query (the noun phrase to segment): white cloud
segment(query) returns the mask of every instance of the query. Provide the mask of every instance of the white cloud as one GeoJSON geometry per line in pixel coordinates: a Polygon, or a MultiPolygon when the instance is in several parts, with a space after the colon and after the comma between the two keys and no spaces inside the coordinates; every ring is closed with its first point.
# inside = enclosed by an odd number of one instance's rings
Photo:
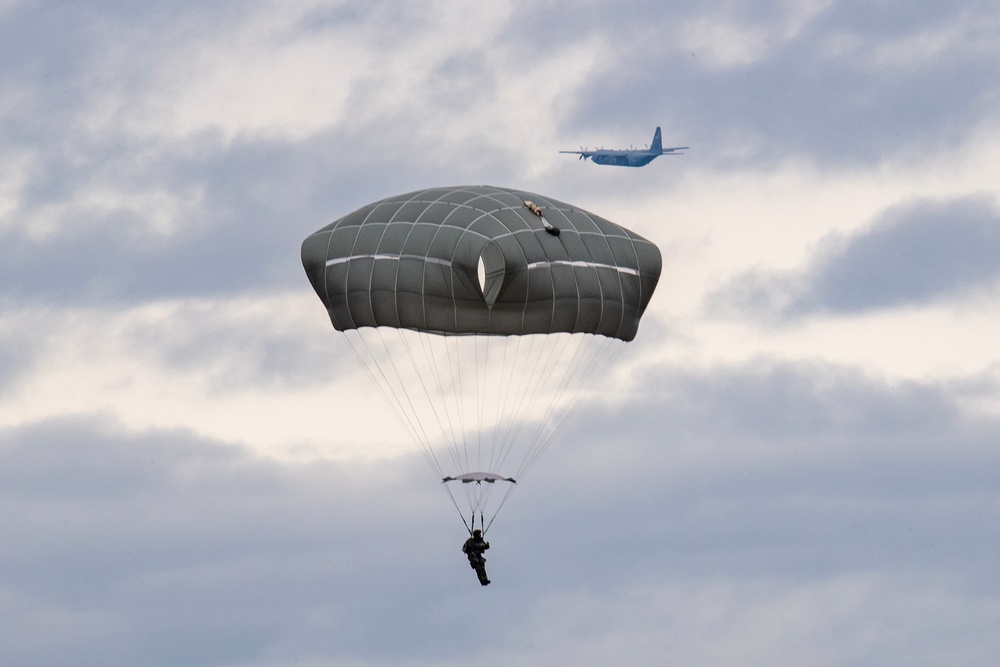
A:
{"type": "Polygon", "coordinates": [[[995,129],[985,128],[965,143],[940,154],[923,155],[913,161],[872,165],[868,169],[824,170],[796,161],[771,169],[719,172],[700,165],[696,146],[683,160],[659,172],[649,171],[632,178],[633,184],[649,179],[650,190],[603,195],[596,203],[581,190],[571,201],[586,201],[586,208],[631,228],[660,245],[664,258],[663,275],[637,339],[645,359],[665,359],[698,365],[735,362],[759,356],[827,360],[859,365],[892,376],[913,378],[973,375],[997,361],[995,346],[989,342],[998,334],[998,314],[991,290],[892,313],[836,318],[826,317],[782,329],[768,319],[770,303],[746,303],[738,318],[719,318],[720,312],[705,311],[706,303],[718,289],[746,276],[741,289],[749,289],[752,275],[798,276],[789,297],[802,287],[803,275],[819,244],[830,235],[861,235],[887,208],[932,197],[946,201],[976,193],[1000,196],[989,165],[1000,159],[1000,148],[995,129]],[[665,340],[658,342],[649,336],[654,318],[665,328],[665,340]],[[665,197],[654,184],[670,179],[673,189],[665,197]]]}
{"type": "Polygon", "coordinates": [[[754,22],[735,20],[726,15],[725,11],[718,11],[685,21],[678,31],[679,48],[692,53],[713,69],[726,69],[743,67],[757,62],[771,55],[784,44],[797,38],[815,17],[819,15],[832,4],[831,0],[813,0],[809,2],[791,2],[779,3],[785,12],[775,20],[754,22]]]}
{"type": "Polygon", "coordinates": [[[941,25],[931,25],[894,39],[884,40],[872,46],[871,65],[875,68],[900,68],[930,65],[949,54],[964,55],[985,55],[993,52],[1000,37],[1000,19],[995,15],[986,16],[966,10],[957,14],[952,22],[941,25]]]}
{"type": "Polygon", "coordinates": [[[168,188],[122,188],[117,183],[92,183],[79,189],[64,200],[48,203],[26,210],[11,210],[8,219],[17,221],[17,227],[24,231],[24,239],[33,243],[57,243],[61,233],[71,230],[76,233],[91,226],[97,226],[117,217],[133,224],[117,226],[120,236],[143,239],[142,243],[148,243],[151,238],[170,236],[190,226],[193,216],[200,203],[197,193],[176,191],[168,188]]]}
{"type": "MultiPolygon", "coordinates": [[[[323,20],[324,12],[339,10],[324,3],[292,7],[279,3],[258,3],[238,16],[206,16],[207,22],[236,21],[215,30],[197,29],[190,19],[168,27],[169,38],[149,35],[109,51],[104,65],[112,68],[141,51],[152,36],[159,56],[152,64],[151,82],[140,90],[120,89],[102,99],[109,112],[94,108],[98,126],[122,125],[139,136],[190,136],[207,131],[219,133],[228,140],[247,132],[297,141],[337,127],[355,129],[371,127],[377,120],[398,125],[383,128],[382,133],[396,138],[437,131],[439,140],[460,143],[483,135],[523,132],[528,120],[538,121],[540,109],[549,109],[554,97],[593,66],[598,55],[593,38],[556,53],[536,61],[519,54],[516,46],[496,41],[514,18],[509,7],[470,6],[443,0],[428,7],[412,9],[398,16],[377,4],[365,9],[361,19],[340,22],[323,20]],[[415,130],[429,115],[437,118],[415,130]]],[[[539,137],[537,132],[524,137],[527,144],[539,137]]]]}
{"type": "Polygon", "coordinates": [[[21,197],[21,192],[29,182],[32,169],[32,156],[29,151],[11,152],[0,166],[0,230],[14,228],[16,218],[14,214],[17,212],[21,197]]]}
{"type": "Polygon", "coordinates": [[[135,431],[153,428],[182,429],[208,438],[243,443],[275,457],[330,457],[367,459],[413,451],[399,426],[392,420],[371,384],[350,359],[347,365],[335,355],[350,355],[347,346],[338,346],[319,301],[304,288],[300,293],[250,297],[233,301],[202,299],[155,302],[115,311],[87,308],[14,309],[5,313],[4,322],[11,335],[33,341],[31,371],[22,371],[20,380],[0,397],[0,425],[14,427],[64,415],[107,414],[135,431]]]}
{"type": "Polygon", "coordinates": [[[187,45],[167,71],[162,71],[152,119],[156,130],[161,123],[182,136],[209,130],[218,131],[228,139],[245,132],[302,139],[343,122],[346,101],[353,85],[363,72],[378,67],[377,61],[356,36],[344,31],[291,36],[293,18],[269,12],[262,16],[256,16],[236,30],[196,45],[187,45]]]}

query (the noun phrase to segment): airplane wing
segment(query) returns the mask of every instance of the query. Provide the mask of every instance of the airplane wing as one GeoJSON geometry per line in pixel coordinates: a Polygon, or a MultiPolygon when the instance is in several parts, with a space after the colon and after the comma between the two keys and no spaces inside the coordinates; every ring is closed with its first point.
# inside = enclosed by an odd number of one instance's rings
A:
{"type": "Polygon", "coordinates": [[[580,150],[578,151],[559,151],[560,153],[569,154],[575,154],[579,155],[579,159],[582,160],[592,159],[597,152],[597,151],[580,150]]]}

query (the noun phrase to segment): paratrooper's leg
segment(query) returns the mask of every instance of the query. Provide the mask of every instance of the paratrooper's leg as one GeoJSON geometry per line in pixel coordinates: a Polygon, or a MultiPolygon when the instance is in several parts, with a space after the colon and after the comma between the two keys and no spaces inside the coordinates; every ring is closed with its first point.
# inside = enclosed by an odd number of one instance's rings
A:
{"type": "Polygon", "coordinates": [[[479,580],[482,586],[487,586],[490,582],[489,578],[488,578],[485,566],[485,559],[480,559],[474,566],[479,580]]]}

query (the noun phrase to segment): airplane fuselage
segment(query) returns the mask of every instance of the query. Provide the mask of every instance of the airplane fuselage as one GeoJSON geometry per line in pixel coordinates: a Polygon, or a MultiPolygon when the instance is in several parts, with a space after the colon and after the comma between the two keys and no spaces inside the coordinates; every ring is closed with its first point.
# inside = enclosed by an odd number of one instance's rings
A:
{"type": "Polygon", "coordinates": [[[647,165],[661,154],[651,153],[648,154],[637,151],[601,151],[590,155],[589,159],[596,164],[632,167],[641,167],[647,165]]]}

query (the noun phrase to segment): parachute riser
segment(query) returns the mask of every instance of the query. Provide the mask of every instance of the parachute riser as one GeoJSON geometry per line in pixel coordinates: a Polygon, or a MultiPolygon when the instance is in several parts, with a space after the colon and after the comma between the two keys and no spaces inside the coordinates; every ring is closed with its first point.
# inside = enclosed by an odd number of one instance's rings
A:
{"type": "MultiPolygon", "coordinates": [[[[465,520],[464,515],[462,518],[464,524],[471,538],[474,533],[476,524],[475,513],[473,512],[471,519],[471,523],[465,520]]],[[[480,529],[484,538],[489,528],[492,524],[495,517],[486,525],[483,514],[480,512],[480,529]]]]}
{"type": "MultiPolygon", "coordinates": [[[[471,537],[475,530],[475,513],[473,510],[471,518],[471,529],[469,523],[466,523],[466,527],[471,537]]],[[[484,537],[488,529],[488,525],[485,524],[484,517],[482,512],[480,512],[480,528],[484,537]]],[[[492,525],[493,520],[492,518],[489,525],[492,525]]],[[[463,523],[465,521],[463,515],[463,523]]]]}

